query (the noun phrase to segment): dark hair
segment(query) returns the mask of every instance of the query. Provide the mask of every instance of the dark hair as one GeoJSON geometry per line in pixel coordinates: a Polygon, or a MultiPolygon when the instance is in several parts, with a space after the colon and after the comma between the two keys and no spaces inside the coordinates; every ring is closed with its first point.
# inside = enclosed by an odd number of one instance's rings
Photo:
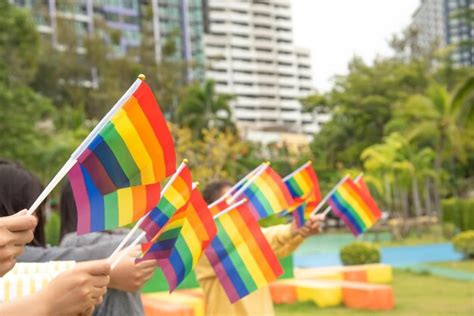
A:
{"type": "Polygon", "coordinates": [[[221,197],[224,194],[223,189],[227,187],[231,187],[231,183],[229,181],[225,180],[216,180],[218,181],[213,181],[211,182],[204,188],[203,193],[203,197],[205,201],[209,204],[215,201],[221,197]]]}
{"type": "Polygon", "coordinates": [[[60,201],[60,208],[59,210],[61,222],[59,240],[61,241],[65,235],[72,232],[76,232],[77,222],[77,216],[76,207],[73,194],[72,188],[69,182],[70,181],[66,181],[61,190],[60,201]]]}
{"type": "MultiPolygon", "coordinates": [[[[0,159],[0,217],[12,215],[24,209],[28,209],[33,204],[37,197],[41,194],[43,187],[38,178],[26,170],[18,163],[0,159]]],[[[44,203],[34,212],[38,218],[38,223],[34,232],[34,239],[29,245],[45,247],[46,243],[44,228],[44,203]]]]}

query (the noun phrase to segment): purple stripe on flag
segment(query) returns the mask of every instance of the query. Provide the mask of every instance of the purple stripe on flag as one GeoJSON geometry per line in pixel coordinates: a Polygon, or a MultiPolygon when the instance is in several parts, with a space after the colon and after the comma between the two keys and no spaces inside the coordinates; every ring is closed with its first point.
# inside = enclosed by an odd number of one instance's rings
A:
{"type": "Polygon", "coordinates": [[[79,163],[76,163],[68,174],[68,176],[72,189],[76,205],[77,213],[77,233],[82,234],[90,232],[90,202],[88,196],[82,171],[79,163]]]}
{"type": "Polygon", "coordinates": [[[176,272],[168,259],[162,259],[164,260],[159,260],[158,263],[162,270],[164,275],[168,282],[170,292],[172,292],[177,286],[177,277],[176,272]]]}
{"type": "Polygon", "coordinates": [[[330,199],[329,199],[328,203],[331,207],[331,208],[335,215],[342,219],[352,232],[354,236],[358,236],[360,234],[357,229],[354,225],[351,220],[349,220],[347,216],[342,212],[338,209],[337,205],[330,199]]]}

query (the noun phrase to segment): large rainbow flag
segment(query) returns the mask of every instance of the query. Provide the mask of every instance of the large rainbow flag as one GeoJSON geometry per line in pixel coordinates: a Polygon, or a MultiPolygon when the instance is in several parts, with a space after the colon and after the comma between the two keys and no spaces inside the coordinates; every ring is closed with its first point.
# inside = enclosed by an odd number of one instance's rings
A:
{"type": "Polygon", "coordinates": [[[171,179],[173,182],[164,193],[158,205],[151,210],[140,225],[141,229],[146,232],[146,236],[149,241],[153,240],[163,227],[167,224],[169,220],[176,212],[187,204],[191,196],[192,186],[192,178],[191,173],[188,167],[184,166],[179,172],[179,173],[175,179],[171,179]]]}
{"type": "Polygon", "coordinates": [[[215,220],[217,228],[217,234],[209,246],[205,249],[205,253],[232,304],[259,288],[266,286],[283,273],[283,270],[258,224],[246,204],[240,206],[226,213],[221,215],[215,220]]]}
{"type": "Polygon", "coordinates": [[[335,191],[329,198],[328,202],[335,214],[343,220],[356,237],[366,231],[376,223],[381,218],[381,212],[370,194],[360,187],[350,179],[346,179],[335,191]]]}
{"type": "Polygon", "coordinates": [[[78,232],[83,233],[113,228],[128,224],[141,214],[145,213],[152,204],[156,204],[158,200],[155,194],[159,187],[159,182],[174,172],[176,167],[176,158],[172,138],[165,120],[149,86],[143,80],[120,109],[110,120],[79,157],[77,161],[68,174],[78,212],[78,232]]]}
{"type": "MultiPolygon", "coordinates": [[[[268,165],[265,170],[258,175],[251,183],[246,183],[247,187],[240,196],[248,199],[247,204],[249,209],[257,220],[279,213],[287,209],[295,203],[289,191],[285,185],[281,177],[268,165]]],[[[240,200],[240,197],[234,195],[232,198],[235,200],[240,200]]]]}
{"type": "Polygon", "coordinates": [[[142,250],[144,254],[143,259],[153,259],[157,260],[168,282],[170,291],[174,290],[194,268],[203,251],[214,237],[216,234],[216,225],[209,209],[201,194],[198,189],[194,189],[191,194],[191,198],[186,206],[177,211],[163,229],[156,241],[142,245],[142,250]]]}

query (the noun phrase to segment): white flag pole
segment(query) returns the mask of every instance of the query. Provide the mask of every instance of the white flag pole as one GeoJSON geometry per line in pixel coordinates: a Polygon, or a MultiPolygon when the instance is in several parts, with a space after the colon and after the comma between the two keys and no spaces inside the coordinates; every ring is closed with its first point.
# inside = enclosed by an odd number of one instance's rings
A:
{"type": "Polygon", "coordinates": [[[323,199],[312,212],[312,215],[310,216],[314,216],[324,205],[330,197],[341,184],[349,178],[349,175],[347,175],[343,177],[336,185],[323,199]]]}
{"type": "Polygon", "coordinates": [[[309,161],[307,162],[292,172],[282,179],[284,181],[286,181],[299,172],[308,166],[312,164],[312,161],[309,161]]]}
{"type": "Polygon", "coordinates": [[[213,207],[228,197],[234,192],[236,188],[243,184],[250,177],[261,169],[265,164],[264,162],[257,167],[251,171],[244,177],[237,182],[234,186],[223,195],[220,197],[215,201],[208,205],[208,208],[212,208],[213,207]]]}
{"type": "Polygon", "coordinates": [[[232,203],[249,187],[264,171],[268,168],[270,164],[269,162],[265,162],[262,168],[261,168],[255,173],[253,175],[239,190],[228,199],[228,203],[232,203]]]}
{"type": "Polygon", "coordinates": [[[64,177],[72,168],[76,162],[77,159],[97,135],[101,131],[108,121],[112,118],[139,86],[142,81],[145,80],[145,76],[141,74],[125,93],[101,120],[71,155],[67,161],[49,183],[30,207],[27,213],[29,215],[33,214],[36,210],[64,177]]]}
{"type": "MultiPolygon", "coordinates": [[[[109,257],[109,260],[115,256],[125,245],[135,233],[146,218],[146,217],[151,211],[151,210],[148,212],[139,219],[134,226],[128,233],[114,251],[109,257]]],[[[161,199],[174,181],[175,181],[179,174],[189,161],[185,158],[171,178],[167,183],[163,189],[161,191],[160,195],[160,199],[161,199]]]]}
{"type": "Polygon", "coordinates": [[[213,217],[214,220],[225,214],[238,207],[247,202],[247,199],[245,198],[241,200],[240,201],[233,204],[228,207],[221,212],[217,214],[213,217]]]}
{"type": "MultiPolygon", "coordinates": [[[[328,206],[321,215],[324,219],[331,210],[331,206],[328,206]]],[[[361,177],[362,179],[363,173],[360,173],[354,180],[354,182],[357,182],[361,177]]]]}

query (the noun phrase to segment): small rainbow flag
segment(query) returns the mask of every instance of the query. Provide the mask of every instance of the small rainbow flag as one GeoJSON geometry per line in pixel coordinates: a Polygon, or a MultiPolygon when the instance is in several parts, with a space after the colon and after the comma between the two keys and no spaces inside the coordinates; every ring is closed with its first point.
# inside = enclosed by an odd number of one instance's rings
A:
{"type": "Polygon", "coordinates": [[[179,172],[176,178],[169,180],[173,182],[164,193],[158,205],[151,210],[140,225],[141,229],[146,232],[146,236],[149,241],[153,240],[160,231],[174,214],[178,210],[185,206],[190,199],[192,188],[192,177],[189,168],[185,165],[179,172]]]}
{"type": "Polygon", "coordinates": [[[287,177],[284,178],[284,181],[294,200],[297,206],[303,202],[310,202],[316,204],[321,200],[321,196],[318,179],[316,174],[314,170],[311,165],[311,162],[308,162],[293,173],[287,177]]]}
{"type": "MultiPolygon", "coordinates": [[[[247,187],[242,193],[242,197],[246,197],[248,201],[247,204],[249,209],[257,220],[265,218],[271,215],[279,213],[287,209],[295,203],[289,191],[285,185],[281,177],[268,165],[251,183],[246,183],[247,187]]],[[[234,201],[239,197],[233,196],[234,201]]]]}
{"type": "Polygon", "coordinates": [[[165,120],[149,86],[143,81],[119,110],[103,128],[77,160],[76,168],[82,167],[80,172],[86,172],[102,195],[113,192],[121,188],[142,185],[155,184],[174,173],[176,166],[176,157],[172,137],[165,120]]]}
{"type": "Polygon", "coordinates": [[[207,205],[198,189],[193,189],[189,203],[186,206],[177,211],[163,229],[156,241],[142,245],[142,250],[144,254],[143,259],[153,259],[157,260],[168,282],[169,286],[170,292],[176,288],[194,268],[203,251],[214,237],[216,234],[216,226],[207,205]]]}
{"type": "Polygon", "coordinates": [[[369,193],[368,194],[350,179],[346,179],[335,191],[330,197],[328,202],[335,214],[343,220],[356,237],[366,231],[376,223],[381,218],[381,213],[375,202],[369,193]]]}
{"type": "Polygon", "coordinates": [[[266,286],[283,273],[283,270],[260,228],[257,221],[253,216],[246,204],[244,204],[216,218],[217,234],[208,247],[204,251],[231,303],[235,302],[259,288],[266,286]]]}

